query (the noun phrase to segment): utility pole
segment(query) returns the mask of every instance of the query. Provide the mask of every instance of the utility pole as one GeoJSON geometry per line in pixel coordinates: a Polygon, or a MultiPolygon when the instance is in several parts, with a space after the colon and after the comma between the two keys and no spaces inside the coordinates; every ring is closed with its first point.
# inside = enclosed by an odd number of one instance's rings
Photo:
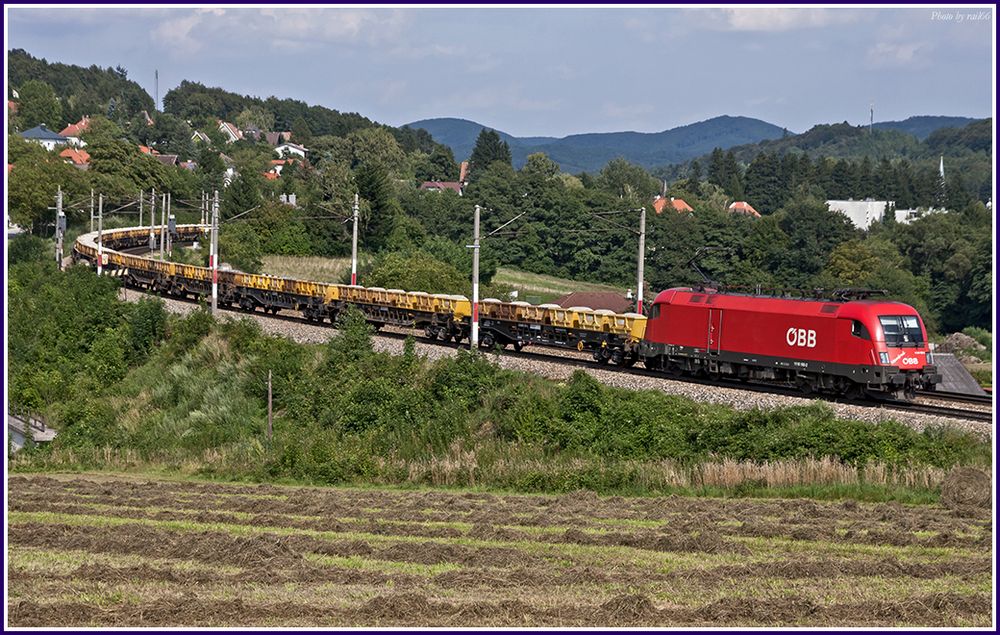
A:
{"type": "Polygon", "coordinates": [[[156,246],[154,230],[155,216],[155,205],[156,199],[155,188],[151,189],[150,208],[149,244],[150,254],[154,251],[156,246]]]}
{"type": "Polygon", "coordinates": [[[103,228],[103,194],[99,194],[98,217],[98,257],[97,272],[98,276],[101,276],[103,271],[103,242],[102,238],[103,228]]]}
{"type": "Polygon", "coordinates": [[[165,235],[166,239],[166,252],[171,255],[172,252],[172,226],[173,216],[171,212],[171,194],[167,193],[167,227],[165,235]]]}
{"type": "Polygon", "coordinates": [[[268,370],[268,409],[267,432],[267,437],[268,441],[271,441],[273,436],[273,421],[272,398],[272,371],[268,370]]]}
{"type": "Polygon", "coordinates": [[[218,217],[219,203],[218,190],[215,190],[212,211],[212,230],[210,246],[210,266],[212,269],[212,302],[211,304],[212,314],[215,315],[217,311],[218,285],[218,237],[219,221],[218,217]]]}
{"type": "Polygon", "coordinates": [[[359,195],[357,192],[354,197],[353,216],[352,258],[351,283],[352,286],[357,284],[357,260],[358,238],[359,204],[359,195]]]}
{"type": "Polygon", "coordinates": [[[479,341],[479,260],[480,240],[480,205],[475,205],[474,226],[473,257],[472,288],[472,320],[471,329],[470,350],[475,351],[478,349],[479,341]]]}
{"type": "Polygon", "coordinates": [[[143,225],[143,207],[144,191],[140,191],[139,198],[139,219],[138,226],[141,228],[143,225]]]}
{"type": "Polygon", "coordinates": [[[56,260],[58,268],[62,271],[63,253],[63,237],[66,227],[65,215],[63,211],[63,197],[60,185],[57,190],[56,203],[56,260]]]}
{"type": "Polygon", "coordinates": [[[90,232],[92,233],[94,230],[94,221],[95,215],[94,213],[95,209],[94,190],[92,187],[91,191],[90,212],[90,232]]]}
{"type": "Polygon", "coordinates": [[[166,218],[167,194],[161,194],[161,222],[159,234],[159,243],[160,259],[161,261],[165,259],[165,236],[166,218]]]}
{"type": "Polygon", "coordinates": [[[645,243],[646,208],[642,207],[640,210],[640,224],[639,237],[638,260],[638,265],[637,269],[638,273],[637,302],[637,313],[643,314],[644,259],[645,243]]]}

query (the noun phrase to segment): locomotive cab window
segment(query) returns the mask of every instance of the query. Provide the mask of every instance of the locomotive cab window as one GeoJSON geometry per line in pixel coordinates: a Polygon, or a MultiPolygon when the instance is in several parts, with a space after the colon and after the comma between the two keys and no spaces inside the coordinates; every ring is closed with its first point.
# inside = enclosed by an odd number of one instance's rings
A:
{"type": "Polygon", "coordinates": [[[869,332],[866,326],[861,322],[857,320],[852,320],[852,335],[859,338],[870,341],[871,337],[869,332]]]}
{"type": "Polygon", "coordinates": [[[879,321],[883,331],[885,343],[889,346],[898,347],[916,347],[924,345],[924,336],[918,318],[914,316],[879,316],[879,321]]]}
{"type": "Polygon", "coordinates": [[[648,319],[657,319],[660,314],[660,304],[654,304],[649,308],[648,319]]]}

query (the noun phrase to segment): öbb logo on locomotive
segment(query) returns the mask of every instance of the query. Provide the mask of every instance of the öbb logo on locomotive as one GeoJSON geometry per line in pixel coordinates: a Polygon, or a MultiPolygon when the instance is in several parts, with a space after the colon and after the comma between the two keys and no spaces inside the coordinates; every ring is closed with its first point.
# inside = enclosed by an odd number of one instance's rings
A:
{"type": "Polygon", "coordinates": [[[790,327],[786,333],[786,343],[790,346],[794,346],[812,348],[816,347],[816,331],[811,329],[805,329],[790,327]]]}

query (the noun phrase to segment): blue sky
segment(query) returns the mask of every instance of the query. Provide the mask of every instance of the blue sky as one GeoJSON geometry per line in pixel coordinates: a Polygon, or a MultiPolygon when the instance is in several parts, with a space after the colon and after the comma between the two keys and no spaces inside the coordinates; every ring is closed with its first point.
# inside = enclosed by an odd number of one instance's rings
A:
{"type": "Polygon", "coordinates": [[[664,8],[209,8],[7,8],[7,48],[22,48],[39,58],[81,65],[121,66],[153,95],[153,69],[159,69],[161,97],[184,78],[248,95],[290,97],[364,115],[394,125],[431,117],[460,116],[521,136],[629,130],[657,131],[725,114],[756,117],[799,132],[821,122],[867,123],[869,104],[874,101],[876,120],[892,120],[925,113],[987,117],[993,112],[993,9],[923,8],[910,9],[778,8],[690,9],[664,8]]]}

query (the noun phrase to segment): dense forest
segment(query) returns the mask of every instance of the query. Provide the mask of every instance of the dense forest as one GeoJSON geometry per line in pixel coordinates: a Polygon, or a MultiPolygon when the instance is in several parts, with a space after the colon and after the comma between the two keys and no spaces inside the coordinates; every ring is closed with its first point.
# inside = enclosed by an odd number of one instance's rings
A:
{"type": "MultiPolygon", "coordinates": [[[[434,292],[468,292],[473,205],[483,205],[482,281],[486,285],[499,265],[570,278],[634,287],[639,207],[647,208],[646,272],[647,296],[666,286],[703,282],[689,262],[699,247],[715,247],[698,265],[708,278],[721,284],[778,287],[866,286],[883,288],[920,309],[933,330],[991,326],[992,286],[992,211],[984,204],[991,194],[979,175],[991,172],[991,122],[976,122],[959,129],[940,129],[921,142],[911,137],[894,152],[897,131],[856,132],[841,125],[814,128],[809,149],[792,145],[791,137],[756,145],[757,151],[717,149],[701,159],[654,174],[619,157],[593,173],[568,174],[543,153],[533,154],[515,171],[510,146],[493,131],[483,130],[472,153],[470,181],[462,193],[420,190],[421,181],[458,179],[458,165],[450,150],[423,132],[378,125],[363,117],[288,100],[250,98],[186,82],[166,96],[167,113],[153,113],[154,125],[95,115],[84,137],[91,158],[89,170],[77,170],[56,155],[13,134],[8,139],[9,182],[8,203],[12,220],[40,235],[51,237],[55,191],[63,188],[72,229],[87,226],[90,189],[104,194],[112,210],[135,199],[140,191],[171,192],[181,215],[206,191],[220,191],[223,220],[221,250],[228,263],[247,271],[259,271],[265,254],[343,256],[351,251],[348,219],[355,192],[361,201],[362,282],[434,292]],[[226,144],[215,124],[216,116],[263,128],[292,128],[294,139],[309,133],[308,159],[284,165],[279,179],[271,169],[278,156],[266,141],[243,140],[226,144]],[[827,198],[895,200],[897,207],[923,207],[924,215],[910,224],[880,223],[863,232],[825,205],[827,198]],[[653,197],[665,189],[667,195],[685,199],[695,212],[652,214],[653,197]],[[140,143],[196,161],[194,171],[166,165],[139,150],[140,143]],[[727,212],[733,200],[747,200],[763,215],[758,219],[727,212]],[[856,140],[856,154],[834,151],[846,136],[856,140]],[[937,170],[938,153],[945,153],[946,175],[942,181],[937,170]],[[280,195],[296,194],[296,206],[280,203],[280,195]],[[209,141],[191,141],[194,129],[202,130],[209,141]],[[861,149],[882,140],[887,143],[868,154],[861,149]],[[502,232],[491,232],[517,216],[502,232]]],[[[19,113],[34,107],[22,91],[19,113]]],[[[109,222],[126,224],[135,220],[123,216],[109,222]]]]}
{"type": "Polygon", "coordinates": [[[719,149],[698,159],[653,170],[654,175],[670,180],[685,177],[703,169],[708,169],[708,178],[737,198],[747,197],[758,210],[775,210],[786,199],[789,188],[801,185],[821,187],[828,199],[868,198],[895,201],[897,208],[943,206],[956,207],[971,199],[987,202],[992,195],[992,119],[983,119],[955,128],[939,128],[922,141],[911,135],[894,130],[873,130],[847,124],[819,125],[802,134],[731,148],[724,153],[719,149]],[[937,177],[942,156],[945,164],[950,200],[941,200],[937,177]],[[746,181],[731,179],[737,172],[737,166],[744,166],[746,181]]]}

